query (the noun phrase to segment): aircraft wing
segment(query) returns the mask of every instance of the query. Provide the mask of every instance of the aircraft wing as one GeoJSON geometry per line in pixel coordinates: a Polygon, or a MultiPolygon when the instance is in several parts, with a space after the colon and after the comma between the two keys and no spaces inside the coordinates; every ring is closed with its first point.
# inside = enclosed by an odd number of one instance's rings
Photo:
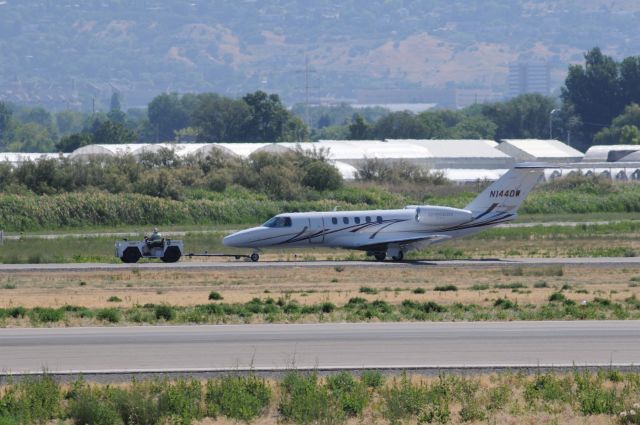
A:
{"type": "Polygon", "coordinates": [[[386,251],[389,245],[397,245],[404,246],[413,245],[430,244],[443,241],[451,238],[452,236],[435,234],[430,235],[400,239],[378,240],[374,243],[370,244],[363,244],[354,248],[370,251],[386,251]]]}

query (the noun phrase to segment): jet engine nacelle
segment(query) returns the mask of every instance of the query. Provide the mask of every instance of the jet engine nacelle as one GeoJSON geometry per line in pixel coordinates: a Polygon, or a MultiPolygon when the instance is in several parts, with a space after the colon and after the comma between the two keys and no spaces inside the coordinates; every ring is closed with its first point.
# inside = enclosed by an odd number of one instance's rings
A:
{"type": "Polygon", "coordinates": [[[473,220],[472,211],[448,207],[434,206],[415,206],[416,212],[415,219],[421,224],[429,226],[449,226],[466,223],[473,220]]]}

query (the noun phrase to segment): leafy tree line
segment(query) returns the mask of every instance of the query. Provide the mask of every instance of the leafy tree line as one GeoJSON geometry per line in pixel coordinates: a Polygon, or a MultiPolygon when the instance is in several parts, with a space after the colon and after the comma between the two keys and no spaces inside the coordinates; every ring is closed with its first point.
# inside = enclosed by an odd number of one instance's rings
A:
{"type": "Polygon", "coordinates": [[[179,95],[175,93],[159,95],[151,101],[146,110],[130,109],[126,113],[121,110],[121,103],[118,93],[113,94],[109,113],[86,114],[70,111],[51,113],[42,108],[27,108],[0,102],[0,151],[45,152],[69,152],[88,144],[117,144],[137,142],[162,142],[173,141],[179,138],[190,137],[198,141],[215,142],[225,141],[234,142],[299,142],[308,138],[307,129],[301,119],[293,115],[282,103],[277,95],[258,91],[246,95],[240,99],[232,99],[211,93],[179,95]]]}
{"type": "Polygon", "coordinates": [[[42,108],[26,108],[0,102],[0,150],[43,152],[59,151],[69,152],[83,145],[95,143],[164,142],[178,140],[209,142],[298,142],[321,139],[347,139],[358,140],[394,138],[459,139],[547,138],[560,138],[584,150],[593,144],[640,143],[640,56],[626,58],[619,63],[595,48],[585,53],[585,65],[571,65],[559,99],[536,94],[526,94],[504,101],[471,106],[462,110],[431,110],[416,114],[409,112],[390,112],[381,108],[370,108],[359,111],[345,104],[329,107],[305,108],[298,104],[291,112],[283,105],[278,95],[257,91],[236,99],[209,93],[180,95],[176,93],[161,94],[153,99],[146,109],[132,109],[122,112],[119,95],[114,92],[109,112],[91,115],[70,111],[51,113],[42,108]],[[310,130],[301,117],[309,121],[310,130]]]}

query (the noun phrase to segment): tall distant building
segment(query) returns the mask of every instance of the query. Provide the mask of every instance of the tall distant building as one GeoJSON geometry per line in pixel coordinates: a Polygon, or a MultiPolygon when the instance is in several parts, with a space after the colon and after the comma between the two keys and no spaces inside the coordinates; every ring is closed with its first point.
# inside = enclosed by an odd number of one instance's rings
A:
{"type": "Polygon", "coordinates": [[[509,64],[509,74],[508,78],[509,92],[509,97],[513,97],[527,93],[539,93],[545,95],[549,95],[550,91],[550,68],[548,62],[544,61],[520,61],[509,64]]]}

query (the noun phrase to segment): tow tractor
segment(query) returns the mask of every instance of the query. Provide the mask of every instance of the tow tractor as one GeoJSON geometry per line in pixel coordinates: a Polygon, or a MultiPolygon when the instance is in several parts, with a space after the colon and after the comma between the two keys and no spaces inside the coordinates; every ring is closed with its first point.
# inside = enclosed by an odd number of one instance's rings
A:
{"type": "Polygon", "coordinates": [[[203,252],[205,253],[193,253],[183,254],[183,241],[164,238],[160,240],[152,242],[148,240],[136,241],[130,241],[126,239],[115,242],[115,255],[125,263],[135,263],[141,258],[148,258],[159,259],[166,263],[172,263],[176,262],[184,255],[191,257],[195,257],[199,256],[206,257],[233,257],[236,259],[247,258],[254,262],[259,261],[259,255],[256,251],[250,255],[242,254],[222,254],[203,252]]]}

